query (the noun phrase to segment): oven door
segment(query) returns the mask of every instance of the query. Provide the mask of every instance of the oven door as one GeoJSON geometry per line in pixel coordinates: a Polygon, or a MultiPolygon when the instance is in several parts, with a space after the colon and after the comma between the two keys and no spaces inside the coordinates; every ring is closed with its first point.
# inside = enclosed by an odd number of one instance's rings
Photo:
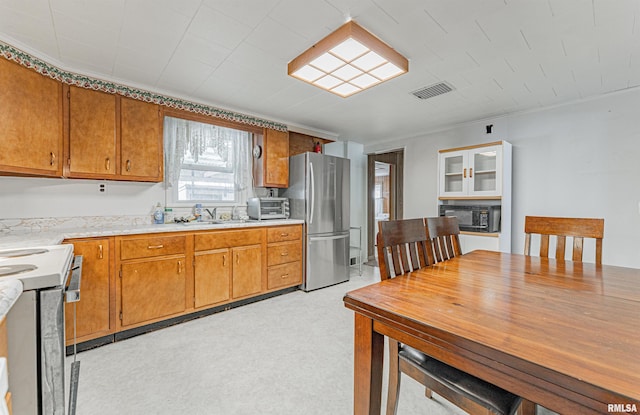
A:
{"type": "MultiPolygon", "coordinates": [[[[82,269],[82,256],[75,256],[71,271],[71,277],[67,286],[56,287],[39,291],[40,313],[39,317],[40,325],[40,378],[41,414],[65,415],[65,323],[64,310],[65,296],[68,302],[74,302],[80,300],[80,284],[82,269]]],[[[73,381],[70,388],[72,393],[69,403],[69,415],[75,414],[75,400],[74,391],[77,391],[77,381],[74,389],[73,381]]]]}

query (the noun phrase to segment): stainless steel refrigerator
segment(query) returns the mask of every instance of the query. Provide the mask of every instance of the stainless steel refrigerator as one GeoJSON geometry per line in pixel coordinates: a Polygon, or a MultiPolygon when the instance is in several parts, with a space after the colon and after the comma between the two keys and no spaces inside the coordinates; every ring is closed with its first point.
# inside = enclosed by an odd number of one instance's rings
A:
{"type": "Polygon", "coordinates": [[[290,199],[291,218],[305,220],[304,250],[305,256],[304,278],[301,287],[305,292],[349,280],[350,180],[350,160],[343,158],[308,152],[290,158],[289,188],[284,192],[284,196],[290,199]]]}

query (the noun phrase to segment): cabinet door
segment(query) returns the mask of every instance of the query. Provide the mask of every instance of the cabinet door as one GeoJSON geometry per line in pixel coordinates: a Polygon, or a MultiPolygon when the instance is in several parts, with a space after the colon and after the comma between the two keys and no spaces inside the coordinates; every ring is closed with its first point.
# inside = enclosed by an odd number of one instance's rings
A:
{"type": "Polygon", "coordinates": [[[121,314],[122,326],[127,326],[152,320],[182,312],[186,309],[186,283],[185,256],[177,258],[149,260],[140,262],[123,263],[121,267],[121,314]]]}
{"type": "Polygon", "coordinates": [[[197,308],[223,302],[230,299],[230,290],[231,260],[229,248],[199,253],[195,254],[194,270],[195,286],[195,307],[197,308]]]}
{"type": "Polygon", "coordinates": [[[287,188],[289,177],[289,139],[288,132],[284,132],[270,129],[265,129],[265,166],[266,186],[273,187],[287,188]]]}
{"type": "Polygon", "coordinates": [[[65,318],[66,344],[72,344],[74,336],[74,327],[73,320],[75,303],[76,323],[76,335],[79,341],[85,341],[112,333],[112,324],[110,324],[110,302],[111,297],[110,282],[110,251],[109,239],[95,239],[97,240],[70,241],[74,246],[74,255],[83,255],[83,261],[80,302],[74,303],[65,303],[65,318]]]}
{"type": "Polygon", "coordinates": [[[116,154],[116,95],[72,86],[69,89],[69,144],[68,165],[65,173],[67,177],[106,178],[115,176],[117,164],[116,154]]]}
{"type": "Polygon", "coordinates": [[[467,155],[466,151],[452,151],[439,154],[439,173],[440,179],[439,181],[440,197],[455,197],[467,195],[468,181],[467,155]]]}
{"type": "Polygon", "coordinates": [[[158,105],[121,97],[121,175],[124,179],[159,182],[163,180],[163,146],[162,129],[160,109],[158,105]]]}
{"type": "Polygon", "coordinates": [[[232,288],[233,298],[238,298],[259,293],[262,289],[262,245],[252,245],[250,246],[234,247],[232,250],[232,288]]]}
{"type": "Polygon", "coordinates": [[[502,156],[502,146],[490,146],[474,149],[468,151],[469,185],[468,194],[471,196],[501,196],[502,170],[501,166],[502,156]]]}
{"type": "Polygon", "coordinates": [[[0,58],[0,137],[2,137],[2,151],[0,151],[0,172],[33,175],[61,177],[62,173],[63,128],[62,89],[61,83],[39,74],[33,70],[25,68],[13,62],[0,58]]]}

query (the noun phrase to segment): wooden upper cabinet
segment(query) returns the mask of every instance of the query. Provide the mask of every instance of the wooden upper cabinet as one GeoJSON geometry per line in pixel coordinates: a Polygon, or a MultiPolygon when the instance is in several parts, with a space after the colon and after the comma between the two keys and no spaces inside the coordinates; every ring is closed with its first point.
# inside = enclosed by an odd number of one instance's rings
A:
{"type": "Polygon", "coordinates": [[[161,110],[158,105],[122,97],[112,94],[72,86],[68,87],[66,111],[68,122],[68,139],[66,148],[67,160],[64,171],[66,177],[77,178],[88,178],[159,182],[163,180],[163,151],[161,110]]]}
{"type": "Polygon", "coordinates": [[[121,164],[120,173],[127,180],[161,182],[163,178],[163,149],[162,126],[162,116],[159,105],[121,97],[120,113],[121,117],[121,164]]]}
{"type": "Polygon", "coordinates": [[[0,135],[2,139],[2,151],[0,151],[0,173],[10,173],[18,175],[28,175],[62,177],[63,126],[62,87],[61,83],[13,62],[0,58],[0,135]]]}
{"type": "Polygon", "coordinates": [[[270,129],[264,129],[263,135],[254,135],[254,157],[253,166],[254,182],[256,186],[261,187],[287,188],[289,184],[289,133],[270,129]]]}
{"type": "Polygon", "coordinates": [[[69,133],[67,162],[64,169],[66,177],[93,178],[114,178],[117,173],[117,140],[116,95],[70,86],[67,95],[69,114],[69,133]]]}

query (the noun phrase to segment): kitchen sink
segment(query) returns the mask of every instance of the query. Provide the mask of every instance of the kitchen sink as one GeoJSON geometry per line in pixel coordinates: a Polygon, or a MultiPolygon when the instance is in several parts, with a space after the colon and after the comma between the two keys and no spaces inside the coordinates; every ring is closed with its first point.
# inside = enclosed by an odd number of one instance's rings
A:
{"type": "Polygon", "coordinates": [[[211,225],[221,223],[220,221],[199,221],[201,222],[196,221],[193,221],[189,222],[178,222],[178,224],[182,224],[181,225],[190,227],[191,226],[200,226],[211,225]]]}
{"type": "Polygon", "coordinates": [[[258,220],[246,219],[233,219],[229,220],[206,220],[198,222],[198,221],[185,222],[181,222],[181,224],[188,227],[197,226],[202,226],[220,224],[234,224],[250,222],[255,222],[258,220]]]}

